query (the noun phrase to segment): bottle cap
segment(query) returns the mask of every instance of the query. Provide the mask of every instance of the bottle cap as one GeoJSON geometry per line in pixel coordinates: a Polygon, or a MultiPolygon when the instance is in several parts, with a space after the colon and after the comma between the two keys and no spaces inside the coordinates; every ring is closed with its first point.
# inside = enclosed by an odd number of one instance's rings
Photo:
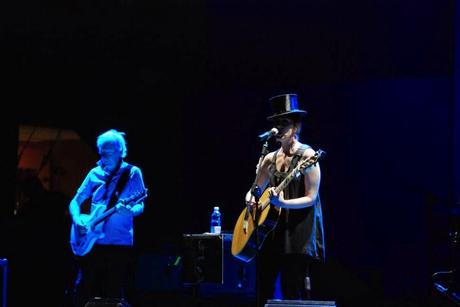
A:
{"type": "Polygon", "coordinates": [[[215,206],[214,209],[215,210],[219,210],[219,206],[215,206]]]}

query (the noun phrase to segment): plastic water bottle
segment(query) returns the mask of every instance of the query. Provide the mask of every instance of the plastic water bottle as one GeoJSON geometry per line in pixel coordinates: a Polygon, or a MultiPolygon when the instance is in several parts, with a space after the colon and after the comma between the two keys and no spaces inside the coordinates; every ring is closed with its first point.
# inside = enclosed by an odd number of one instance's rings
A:
{"type": "Polygon", "coordinates": [[[211,222],[210,233],[220,234],[221,232],[221,214],[218,206],[215,206],[212,213],[211,218],[211,222]]]}

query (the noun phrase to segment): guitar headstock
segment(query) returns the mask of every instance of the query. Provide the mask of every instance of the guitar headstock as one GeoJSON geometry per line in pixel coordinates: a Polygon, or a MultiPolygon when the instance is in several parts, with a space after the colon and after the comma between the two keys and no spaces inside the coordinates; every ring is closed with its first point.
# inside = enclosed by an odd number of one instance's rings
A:
{"type": "Polygon", "coordinates": [[[324,157],[326,153],[322,150],[320,149],[316,151],[315,154],[308,158],[300,162],[300,168],[306,168],[315,165],[320,159],[324,158],[324,157]]]}

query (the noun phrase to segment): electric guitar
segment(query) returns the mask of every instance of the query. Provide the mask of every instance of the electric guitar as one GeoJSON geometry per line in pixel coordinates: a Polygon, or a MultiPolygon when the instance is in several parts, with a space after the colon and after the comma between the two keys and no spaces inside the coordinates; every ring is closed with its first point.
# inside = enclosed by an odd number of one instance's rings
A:
{"type": "MultiPolygon", "coordinates": [[[[254,218],[258,212],[258,240],[260,249],[267,235],[276,227],[281,211],[281,209],[270,204],[270,197],[269,188],[266,188],[260,197],[257,206],[252,207],[248,206],[242,211],[238,218],[233,231],[231,251],[233,256],[245,262],[249,262],[255,257],[257,250],[255,224],[254,218]]],[[[308,168],[316,164],[324,155],[324,151],[318,149],[314,155],[304,160],[300,160],[296,166],[274,190],[278,194],[295,178],[302,169],[308,168]]]]}
{"type": "Polygon", "coordinates": [[[99,205],[89,214],[81,214],[80,217],[84,225],[83,227],[72,222],[70,234],[70,243],[73,253],[78,256],[83,256],[89,253],[96,241],[104,236],[103,229],[103,222],[123,206],[132,206],[144,200],[147,196],[147,189],[146,189],[129,197],[121,200],[114,206],[107,210],[105,205],[99,205]]]}

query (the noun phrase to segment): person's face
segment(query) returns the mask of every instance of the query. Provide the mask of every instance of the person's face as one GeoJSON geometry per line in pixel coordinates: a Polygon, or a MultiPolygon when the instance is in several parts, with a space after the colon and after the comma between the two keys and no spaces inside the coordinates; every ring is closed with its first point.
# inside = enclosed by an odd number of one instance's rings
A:
{"type": "Polygon", "coordinates": [[[99,149],[99,153],[102,164],[104,170],[109,172],[113,171],[117,167],[118,163],[121,158],[121,150],[117,142],[107,142],[103,144],[102,144],[100,148],[99,149]]]}
{"type": "Polygon", "coordinates": [[[292,119],[286,118],[280,118],[276,120],[275,119],[274,125],[278,130],[277,139],[283,139],[291,135],[294,129],[294,123],[292,119]]]}

